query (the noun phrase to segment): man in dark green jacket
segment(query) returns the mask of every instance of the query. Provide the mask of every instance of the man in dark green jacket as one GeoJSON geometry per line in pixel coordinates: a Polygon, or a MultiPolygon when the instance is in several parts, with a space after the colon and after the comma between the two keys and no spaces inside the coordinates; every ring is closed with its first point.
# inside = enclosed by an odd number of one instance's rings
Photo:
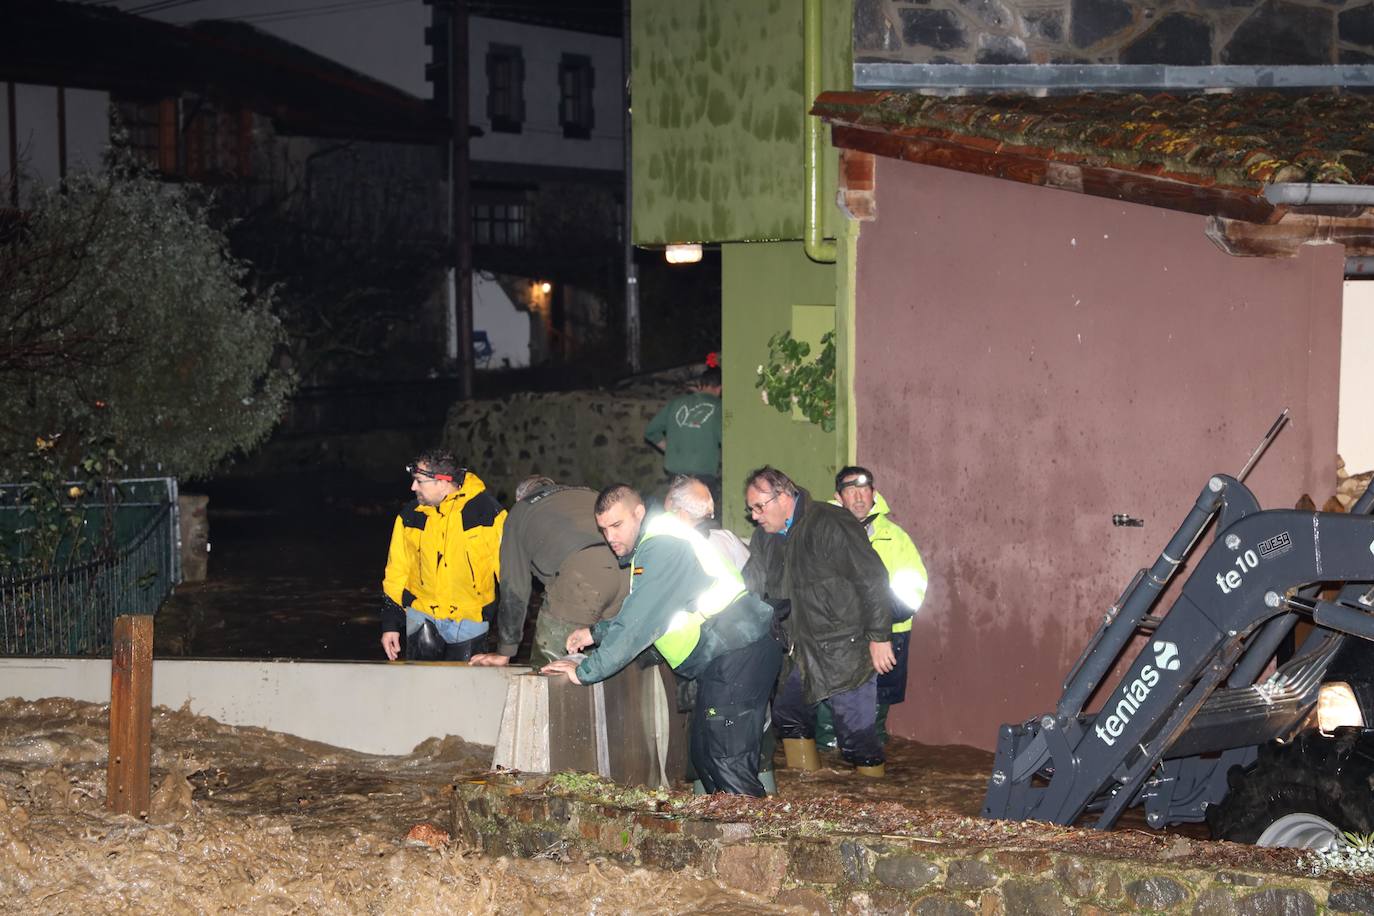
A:
{"type": "Polygon", "coordinates": [[[719,491],[722,435],[721,378],[720,369],[708,368],[694,383],[692,392],[672,400],[653,418],[645,429],[644,438],[655,448],[664,452],[664,468],[666,476],[683,475],[695,476],[705,482],[719,503],[719,491]]]}
{"type": "Polygon", "coordinates": [[[544,585],[544,600],[536,621],[530,664],[537,667],[563,656],[567,637],[576,629],[615,615],[628,591],[628,581],[596,528],[593,509],[597,493],[589,488],[561,486],[548,477],[536,475],[523,480],[516,488],[516,503],[508,514],[500,545],[500,601],[497,616],[497,652],[472,656],[471,665],[504,666],[516,654],[523,636],[534,579],[544,585]]]}
{"type": "Polygon", "coordinates": [[[629,564],[630,592],[617,616],[572,633],[565,646],[571,654],[595,644],[598,648],[583,660],[564,659],[543,667],[543,673],[565,675],[575,684],[591,684],[611,677],[652,644],[681,677],[697,679],[698,695],[691,722],[689,742],[692,763],[707,792],[723,792],[763,797],[766,791],[759,777],[759,746],[767,718],[768,700],[781,664],[781,649],[770,634],[771,608],[746,590],[738,570],[696,530],[668,512],[648,517],[641,496],[627,485],[616,484],[599,493],[595,520],[611,550],[629,564]]]}
{"type": "Polygon", "coordinates": [[[786,614],[783,624],[792,644],[787,671],[773,703],[773,718],[783,739],[789,766],[816,769],[815,732],[816,703],[829,699],[841,755],[865,776],[882,776],[885,758],[876,728],[877,676],[894,668],[887,571],[859,522],[843,508],[815,501],[780,470],[766,466],[753,472],[746,481],[746,503],[758,526],[750,542],[751,559],[744,573],[751,589],[786,614]]]}

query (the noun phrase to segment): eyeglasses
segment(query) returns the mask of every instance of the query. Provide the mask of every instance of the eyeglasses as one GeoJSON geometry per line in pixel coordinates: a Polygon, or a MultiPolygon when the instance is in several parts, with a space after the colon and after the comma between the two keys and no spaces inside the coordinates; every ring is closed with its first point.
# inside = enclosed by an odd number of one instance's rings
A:
{"type": "Polygon", "coordinates": [[[452,482],[455,479],[453,474],[443,474],[434,472],[428,469],[419,467],[413,464],[408,464],[405,469],[407,474],[411,476],[416,482],[426,482],[430,480],[435,480],[452,482]]]}
{"type": "Polygon", "coordinates": [[[752,516],[762,512],[768,504],[772,502],[780,496],[782,491],[775,491],[770,497],[756,504],[749,505],[747,506],[752,516]]]}

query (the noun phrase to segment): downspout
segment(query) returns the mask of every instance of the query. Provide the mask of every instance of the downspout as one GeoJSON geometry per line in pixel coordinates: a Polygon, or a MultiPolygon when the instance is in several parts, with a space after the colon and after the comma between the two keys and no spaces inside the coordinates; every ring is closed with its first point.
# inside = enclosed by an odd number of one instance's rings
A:
{"type": "Polygon", "coordinates": [[[822,38],[821,33],[821,0],[804,0],[804,97],[806,128],[804,135],[804,170],[805,192],[804,249],[809,259],[821,263],[834,263],[837,258],[837,242],[823,240],[820,197],[822,176],[821,163],[821,148],[824,126],[820,118],[809,113],[815,99],[820,94],[822,38]]]}

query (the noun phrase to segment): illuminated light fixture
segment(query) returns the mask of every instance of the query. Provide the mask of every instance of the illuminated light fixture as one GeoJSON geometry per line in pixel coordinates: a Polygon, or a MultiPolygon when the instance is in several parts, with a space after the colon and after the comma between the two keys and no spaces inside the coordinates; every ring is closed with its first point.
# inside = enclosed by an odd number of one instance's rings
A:
{"type": "Polygon", "coordinates": [[[702,258],[702,244],[677,244],[665,246],[665,258],[668,264],[687,264],[700,262],[702,258]]]}
{"type": "Polygon", "coordinates": [[[549,281],[545,281],[538,284],[538,286],[540,291],[545,294],[549,294],[552,289],[552,285],[549,281]]]}
{"type": "Polygon", "coordinates": [[[1337,728],[1346,727],[1364,728],[1365,722],[1358,700],[1349,684],[1342,682],[1330,682],[1321,686],[1319,691],[1316,712],[1319,731],[1324,735],[1331,736],[1337,728]]]}

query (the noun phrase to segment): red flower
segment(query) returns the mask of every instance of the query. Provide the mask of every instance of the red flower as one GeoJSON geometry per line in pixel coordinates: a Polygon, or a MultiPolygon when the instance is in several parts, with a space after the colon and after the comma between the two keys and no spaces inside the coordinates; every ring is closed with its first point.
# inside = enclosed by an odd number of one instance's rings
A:
{"type": "Polygon", "coordinates": [[[710,368],[720,368],[720,353],[714,351],[707,354],[705,360],[706,365],[710,368]]]}

